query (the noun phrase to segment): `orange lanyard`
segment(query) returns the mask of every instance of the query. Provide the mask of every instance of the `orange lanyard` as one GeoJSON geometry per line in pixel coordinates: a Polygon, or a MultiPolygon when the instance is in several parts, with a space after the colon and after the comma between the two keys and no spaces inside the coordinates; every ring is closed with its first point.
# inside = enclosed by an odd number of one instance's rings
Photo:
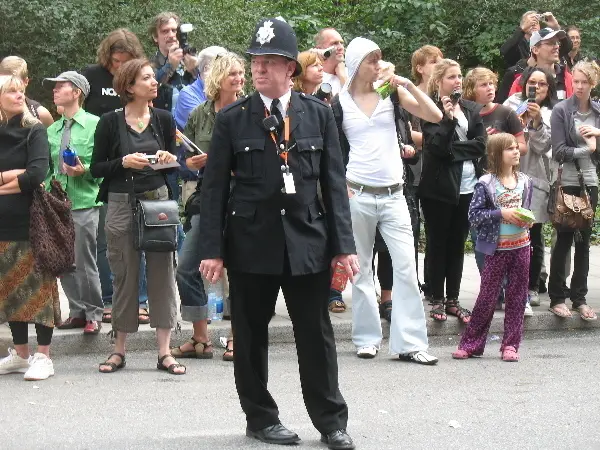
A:
{"type": "MultiPolygon", "coordinates": [[[[284,144],[281,144],[278,148],[277,139],[277,135],[272,130],[270,133],[271,138],[278,149],[278,155],[282,158],[284,162],[286,167],[288,166],[288,145],[290,138],[290,122],[289,115],[285,115],[287,116],[283,119],[284,137],[284,144]]],[[[269,117],[269,112],[265,107],[265,113],[266,117],[269,117]]]]}

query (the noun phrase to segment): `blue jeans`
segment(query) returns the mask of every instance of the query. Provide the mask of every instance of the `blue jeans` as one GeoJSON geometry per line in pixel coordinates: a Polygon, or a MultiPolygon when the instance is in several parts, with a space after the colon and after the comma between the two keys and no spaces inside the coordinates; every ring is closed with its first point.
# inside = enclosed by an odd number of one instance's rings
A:
{"type": "Polygon", "coordinates": [[[183,321],[194,322],[208,319],[207,295],[205,291],[203,279],[199,271],[199,267],[201,260],[199,252],[199,240],[201,239],[200,220],[200,215],[194,215],[191,219],[191,228],[188,232],[179,255],[179,260],[176,273],[176,280],[181,300],[181,313],[183,321]]]}

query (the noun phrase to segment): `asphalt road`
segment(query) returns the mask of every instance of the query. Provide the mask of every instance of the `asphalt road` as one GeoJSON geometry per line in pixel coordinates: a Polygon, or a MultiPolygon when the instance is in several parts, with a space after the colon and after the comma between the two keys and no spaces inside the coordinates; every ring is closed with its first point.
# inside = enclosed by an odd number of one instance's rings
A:
{"type": "MultiPolygon", "coordinates": [[[[442,359],[437,367],[428,367],[397,361],[381,353],[375,360],[358,360],[349,343],[338,345],[341,387],[350,408],[349,430],[359,449],[600,449],[600,400],[598,390],[599,331],[555,332],[528,336],[522,347],[522,362],[505,364],[498,357],[499,341],[491,340],[484,358],[457,362],[450,358],[456,338],[440,337],[433,343],[431,351],[442,359]]],[[[55,360],[56,376],[44,382],[25,382],[19,374],[0,376],[0,449],[234,449],[274,449],[244,437],[245,422],[236,395],[231,364],[218,359],[188,361],[188,376],[176,377],[157,371],[155,353],[145,352],[128,354],[128,367],[115,375],[97,374],[97,364],[105,355],[63,356],[55,360]]],[[[302,448],[324,448],[305,411],[300,391],[294,347],[289,344],[272,347],[270,355],[270,390],[279,403],[282,422],[302,437],[302,448]]]]}

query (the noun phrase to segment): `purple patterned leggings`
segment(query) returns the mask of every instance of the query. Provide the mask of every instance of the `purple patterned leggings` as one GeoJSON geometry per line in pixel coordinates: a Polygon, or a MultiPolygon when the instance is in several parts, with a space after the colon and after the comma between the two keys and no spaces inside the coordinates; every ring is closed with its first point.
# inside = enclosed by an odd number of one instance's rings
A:
{"type": "Polygon", "coordinates": [[[529,246],[512,250],[496,251],[494,255],[486,256],[481,279],[480,292],[473,310],[471,319],[460,341],[459,348],[473,355],[483,355],[487,336],[490,327],[503,278],[506,274],[508,281],[505,293],[505,310],[504,333],[501,350],[508,346],[512,346],[518,350],[523,331],[524,312],[528,291],[528,282],[531,247],[529,246]]]}

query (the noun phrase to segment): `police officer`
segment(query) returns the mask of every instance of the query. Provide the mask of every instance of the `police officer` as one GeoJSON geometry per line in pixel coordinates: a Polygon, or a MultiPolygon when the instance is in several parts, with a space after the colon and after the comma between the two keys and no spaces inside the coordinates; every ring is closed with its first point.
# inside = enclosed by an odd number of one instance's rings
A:
{"type": "Polygon", "coordinates": [[[294,329],[304,402],[314,425],[321,434],[321,440],[332,449],[351,449],[355,446],[346,431],[347,407],[338,387],[338,371],[334,336],[327,308],[330,282],[330,266],[341,263],[350,278],[359,271],[352,230],[342,157],[334,117],[329,107],[318,99],[290,91],[290,78],[301,74],[296,37],[291,27],[282,19],[262,19],[257,25],[249,50],[253,82],[257,92],[221,110],[217,115],[201,195],[201,227],[204,237],[200,245],[202,260],[200,270],[209,281],[216,282],[221,275],[224,262],[228,270],[232,303],[232,321],[236,344],[234,371],[240,401],[247,418],[247,435],[267,443],[292,445],[301,439],[279,422],[277,405],[267,389],[268,369],[268,325],[281,287],[294,329]],[[321,186],[324,210],[317,196],[317,181],[321,186]],[[234,175],[235,185],[230,194],[231,171],[234,175]]]}

